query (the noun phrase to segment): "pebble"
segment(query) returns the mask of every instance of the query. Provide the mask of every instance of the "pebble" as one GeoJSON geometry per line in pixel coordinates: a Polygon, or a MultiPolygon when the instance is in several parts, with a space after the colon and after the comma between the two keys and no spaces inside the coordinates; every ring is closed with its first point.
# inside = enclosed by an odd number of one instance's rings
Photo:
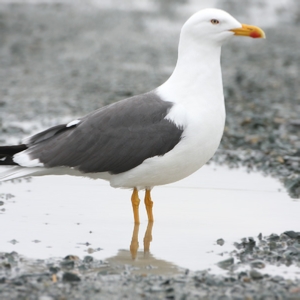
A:
{"type": "Polygon", "coordinates": [[[61,262],[60,265],[62,269],[70,270],[74,269],[75,263],[74,261],[65,261],[65,260],[61,262]]]}
{"type": "Polygon", "coordinates": [[[218,239],[217,242],[218,245],[223,246],[225,243],[224,239],[220,238],[222,239],[218,239]]]}
{"type": "Polygon", "coordinates": [[[12,239],[14,240],[12,240],[8,242],[14,245],[20,242],[16,241],[18,240],[12,239]]]}
{"type": "Polygon", "coordinates": [[[250,264],[251,267],[254,268],[262,269],[266,267],[264,266],[266,266],[264,262],[259,260],[254,260],[256,261],[252,261],[250,264]]]}
{"type": "Polygon", "coordinates": [[[234,259],[232,258],[231,258],[218,262],[218,264],[217,264],[220,268],[225,269],[229,269],[231,265],[232,266],[234,263],[234,259]]]}
{"type": "Polygon", "coordinates": [[[254,270],[249,271],[251,272],[249,273],[251,278],[255,280],[258,280],[263,278],[263,275],[259,272],[253,269],[254,270]]]}
{"type": "Polygon", "coordinates": [[[91,256],[85,256],[83,260],[85,263],[89,263],[93,261],[95,259],[91,256]]]}
{"type": "Polygon", "coordinates": [[[297,239],[298,237],[300,240],[300,232],[291,231],[287,231],[285,232],[284,233],[284,234],[293,239],[297,239]]]}
{"type": "Polygon", "coordinates": [[[62,278],[63,282],[77,282],[81,280],[79,276],[73,273],[69,272],[66,272],[64,273],[62,278]]]}

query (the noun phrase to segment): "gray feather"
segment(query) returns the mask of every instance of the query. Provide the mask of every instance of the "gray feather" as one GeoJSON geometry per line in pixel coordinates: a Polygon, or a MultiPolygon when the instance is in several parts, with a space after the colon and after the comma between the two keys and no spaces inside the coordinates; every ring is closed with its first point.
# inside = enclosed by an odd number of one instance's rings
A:
{"type": "Polygon", "coordinates": [[[109,172],[115,174],[127,171],[139,165],[146,159],[150,157],[164,155],[175,147],[181,139],[183,128],[179,128],[165,117],[174,103],[164,101],[154,92],[144,94],[123,100],[95,111],[80,119],[80,123],[72,127],[66,129],[66,125],[61,125],[45,131],[31,138],[31,144],[29,150],[30,158],[34,159],[38,158],[46,167],[67,166],[76,168],[85,173],[102,172],[109,172]]]}

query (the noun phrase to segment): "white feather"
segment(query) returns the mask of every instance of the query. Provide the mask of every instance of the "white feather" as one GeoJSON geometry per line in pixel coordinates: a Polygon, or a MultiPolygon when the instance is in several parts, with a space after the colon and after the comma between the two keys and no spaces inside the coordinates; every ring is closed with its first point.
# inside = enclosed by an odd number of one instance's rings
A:
{"type": "Polygon", "coordinates": [[[167,115],[166,115],[165,119],[169,120],[174,123],[177,127],[181,128],[185,128],[187,125],[187,113],[185,109],[185,107],[180,104],[175,104],[171,109],[167,115]]]}
{"type": "Polygon", "coordinates": [[[66,125],[66,127],[70,127],[78,124],[82,121],[80,120],[76,119],[78,120],[74,120],[70,122],[66,125]]]}
{"type": "Polygon", "coordinates": [[[5,181],[20,178],[31,176],[35,176],[56,175],[63,175],[80,176],[87,177],[93,179],[103,179],[109,181],[111,176],[108,172],[92,173],[83,173],[75,169],[67,167],[53,167],[55,168],[36,167],[26,168],[18,166],[13,166],[15,167],[9,166],[10,167],[5,166],[1,166],[0,169],[1,170],[0,177],[0,181],[5,181]],[[2,170],[7,169],[4,171],[2,170]]]}
{"type": "Polygon", "coordinates": [[[43,167],[44,165],[45,164],[41,163],[39,159],[31,159],[29,155],[28,151],[25,150],[25,151],[20,152],[14,155],[13,157],[13,161],[19,165],[23,167],[30,167],[28,168],[37,167],[43,167]]]}
{"type": "MultiPolygon", "coordinates": [[[[5,181],[20,178],[29,176],[33,174],[37,171],[41,169],[39,168],[25,168],[17,166],[15,167],[8,167],[6,171],[0,173],[0,181],[5,181]]],[[[3,168],[2,166],[1,169],[3,168]]]]}

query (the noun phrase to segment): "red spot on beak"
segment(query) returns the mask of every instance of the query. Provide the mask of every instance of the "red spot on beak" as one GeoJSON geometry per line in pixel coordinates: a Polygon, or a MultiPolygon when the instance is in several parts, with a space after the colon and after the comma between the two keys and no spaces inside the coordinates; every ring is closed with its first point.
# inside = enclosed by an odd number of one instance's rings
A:
{"type": "Polygon", "coordinates": [[[258,32],[256,31],[254,31],[250,33],[250,37],[255,38],[260,38],[261,36],[262,35],[258,32]]]}

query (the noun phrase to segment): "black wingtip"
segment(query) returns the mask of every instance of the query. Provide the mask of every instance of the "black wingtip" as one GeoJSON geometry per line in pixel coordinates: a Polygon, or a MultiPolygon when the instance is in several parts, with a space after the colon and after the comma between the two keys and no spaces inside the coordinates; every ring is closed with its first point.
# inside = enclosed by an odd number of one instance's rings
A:
{"type": "Polygon", "coordinates": [[[3,165],[1,166],[6,165],[19,165],[13,161],[12,157],[7,156],[5,157],[1,157],[0,160],[0,166],[3,165]]]}
{"type": "Polygon", "coordinates": [[[17,165],[13,160],[13,155],[17,153],[21,152],[27,149],[27,146],[23,144],[19,145],[5,146],[0,146],[0,165],[17,165]]]}
{"type": "Polygon", "coordinates": [[[21,145],[4,146],[0,146],[0,155],[5,156],[11,156],[22,151],[26,150],[28,147],[24,144],[19,144],[21,145]]]}

